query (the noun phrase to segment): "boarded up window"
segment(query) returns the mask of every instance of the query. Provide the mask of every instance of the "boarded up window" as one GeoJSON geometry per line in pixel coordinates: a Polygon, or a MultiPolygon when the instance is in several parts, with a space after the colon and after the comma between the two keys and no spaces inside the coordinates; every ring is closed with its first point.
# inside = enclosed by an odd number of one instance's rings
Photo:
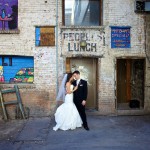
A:
{"type": "Polygon", "coordinates": [[[35,42],[36,46],[55,46],[55,28],[53,27],[36,27],[36,44],[35,42]]]}

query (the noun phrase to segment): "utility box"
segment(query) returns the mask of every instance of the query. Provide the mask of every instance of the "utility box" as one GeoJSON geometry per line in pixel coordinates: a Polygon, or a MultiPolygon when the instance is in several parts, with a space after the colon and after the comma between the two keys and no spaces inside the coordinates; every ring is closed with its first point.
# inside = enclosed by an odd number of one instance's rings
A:
{"type": "Polygon", "coordinates": [[[150,0],[135,0],[135,7],[134,5],[135,9],[135,12],[137,13],[141,13],[144,12],[142,13],[149,12],[150,12],[150,0]]]}

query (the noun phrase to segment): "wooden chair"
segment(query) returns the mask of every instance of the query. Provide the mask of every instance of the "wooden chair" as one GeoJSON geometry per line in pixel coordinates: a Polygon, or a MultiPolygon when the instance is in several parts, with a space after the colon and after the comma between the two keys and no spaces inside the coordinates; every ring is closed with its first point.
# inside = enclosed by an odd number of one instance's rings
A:
{"type": "Polygon", "coordinates": [[[6,107],[8,105],[17,105],[17,106],[19,109],[22,115],[22,118],[25,119],[25,114],[22,102],[20,95],[19,90],[17,85],[14,85],[14,88],[6,90],[0,90],[0,99],[2,107],[4,118],[6,120],[8,120],[8,117],[6,107]],[[5,102],[3,96],[3,94],[7,94],[8,93],[16,93],[17,100],[14,100],[5,102]]]}

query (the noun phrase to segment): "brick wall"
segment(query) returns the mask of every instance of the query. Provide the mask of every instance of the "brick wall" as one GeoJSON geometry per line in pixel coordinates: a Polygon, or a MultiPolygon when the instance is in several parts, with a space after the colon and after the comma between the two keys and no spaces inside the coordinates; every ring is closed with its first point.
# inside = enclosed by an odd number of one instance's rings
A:
{"type": "Polygon", "coordinates": [[[115,103],[116,105],[115,96],[115,91],[116,87],[115,82],[116,75],[115,64],[117,58],[136,58],[145,57],[145,48],[144,21],[144,15],[142,14],[136,14],[134,11],[134,0],[128,0],[124,1],[120,0],[105,0],[103,6],[104,4],[104,10],[103,8],[104,14],[104,20],[103,22],[106,27],[105,29],[106,33],[106,43],[105,54],[104,58],[101,59],[100,75],[99,98],[99,111],[103,114],[111,114],[116,113],[116,112],[115,103]],[[110,35],[111,30],[110,26],[131,26],[131,48],[127,49],[111,49],[111,39],[110,35]]]}
{"type": "MultiPolygon", "coordinates": [[[[26,0],[19,1],[18,22],[18,28],[20,32],[17,34],[1,34],[0,39],[0,55],[11,55],[30,56],[34,56],[34,83],[31,85],[20,85],[21,90],[20,90],[22,98],[24,105],[30,108],[30,116],[44,116],[50,115],[51,108],[52,108],[51,104],[55,101],[56,89],[56,46],[50,47],[35,47],[35,26],[55,26],[56,19],[56,6],[55,1],[47,0],[42,1],[40,0],[34,0],[30,1],[26,0]]],[[[2,88],[8,88],[14,85],[1,85],[2,88]]]]}
{"type": "MultiPolygon", "coordinates": [[[[62,2],[59,0],[58,3],[58,38],[58,60],[58,68],[56,68],[56,46],[50,47],[35,47],[35,26],[49,26],[47,25],[56,26],[56,1],[52,0],[34,0],[30,1],[26,0],[20,0],[19,3],[19,27],[20,33],[16,34],[1,34],[0,39],[0,55],[12,55],[34,56],[34,83],[32,88],[21,88],[22,98],[23,96],[23,101],[27,106],[31,107],[33,111],[30,113],[33,115],[47,115],[51,113],[51,108],[54,108],[56,92],[56,80],[57,76],[56,72],[58,69],[58,79],[59,84],[65,71],[65,65],[66,57],[75,57],[79,56],[78,53],[73,52],[67,53],[67,42],[62,44],[62,34],[64,31],[69,33],[72,29],[69,29],[62,27],[62,2]],[[61,52],[63,52],[64,56],[61,56],[61,52]],[[27,97],[29,92],[30,97],[27,97]]],[[[100,113],[105,114],[111,114],[116,112],[115,105],[115,63],[117,57],[145,57],[145,46],[144,23],[144,14],[136,14],[134,11],[134,0],[103,0],[103,28],[105,32],[105,45],[103,48],[99,48],[97,52],[91,55],[89,52],[79,53],[81,57],[97,57],[102,55],[104,56],[97,59],[99,60],[98,67],[98,101],[99,109],[100,113]],[[131,49],[111,49],[111,40],[110,36],[111,30],[110,26],[131,26],[131,49]]],[[[100,27],[95,29],[81,28],[73,29],[80,32],[83,30],[88,33],[94,33],[98,35],[100,27]]],[[[146,66],[146,84],[150,82],[149,75],[149,64],[147,61],[146,66]]],[[[149,88],[146,88],[145,93],[147,107],[150,108],[149,103],[149,88]]],[[[4,85],[5,88],[10,86],[4,85]]]]}

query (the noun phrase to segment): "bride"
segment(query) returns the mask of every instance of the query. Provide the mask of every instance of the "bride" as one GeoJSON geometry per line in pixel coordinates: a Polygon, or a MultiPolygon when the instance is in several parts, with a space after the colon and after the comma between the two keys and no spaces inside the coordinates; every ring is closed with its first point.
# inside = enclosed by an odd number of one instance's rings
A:
{"type": "Polygon", "coordinates": [[[78,111],[73,101],[73,92],[78,89],[77,85],[75,88],[72,84],[72,83],[74,79],[72,73],[69,73],[65,75],[63,81],[62,79],[62,84],[57,97],[57,101],[60,97],[64,97],[64,103],[60,106],[57,109],[55,115],[56,126],[54,127],[53,128],[54,131],[57,131],[58,129],[65,130],[63,131],[71,129],[72,130],[76,129],[78,127],[82,127],[82,121],[78,111]]]}

